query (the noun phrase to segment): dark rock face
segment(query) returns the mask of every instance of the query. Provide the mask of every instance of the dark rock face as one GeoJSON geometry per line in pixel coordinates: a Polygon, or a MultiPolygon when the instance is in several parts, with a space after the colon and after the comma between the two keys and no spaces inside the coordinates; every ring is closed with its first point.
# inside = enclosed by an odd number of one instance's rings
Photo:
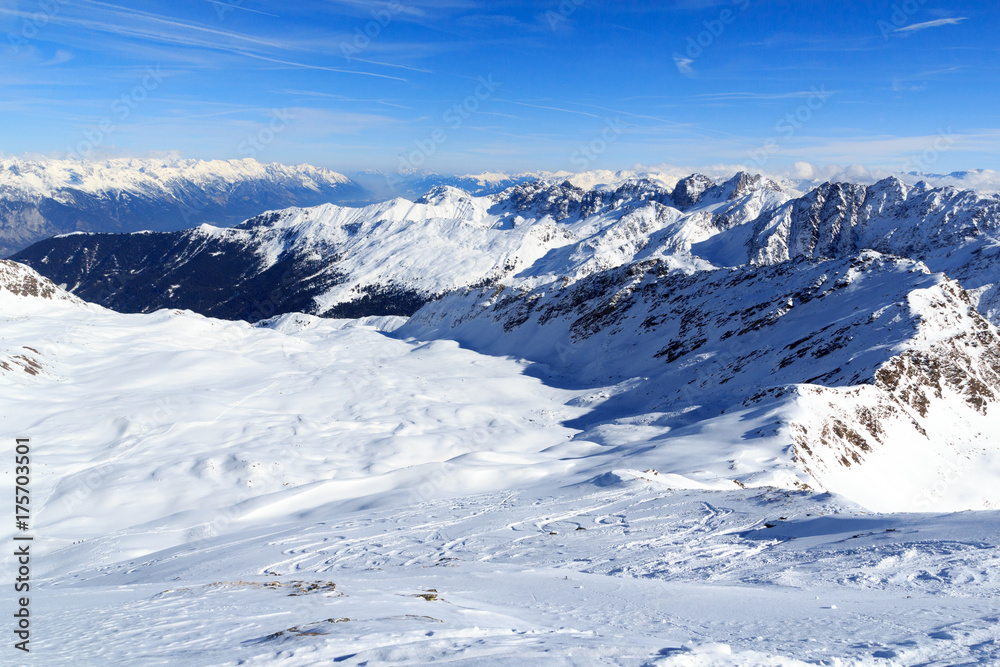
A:
{"type": "Polygon", "coordinates": [[[673,201],[677,208],[685,210],[694,206],[700,201],[705,191],[714,186],[714,182],[709,178],[701,174],[694,174],[678,182],[674,189],[672,196],[673,201]]]}
{"type": "Polygon", "coordinates": [[[189,309],[207,316],[254,321],[285,312],[312,310],[312,297],[319,290],[336,280],[336,274],[325,273],[321,278],[313,278],[328,262],[293,256],[283,257],[267,268],[252,248],[226,237],[213,238],[193,230],[187,232],[153,233],[120,235],[88,234],[73,235],[45,240],[18,254],[16,260],[40,268],[55,283],[64,285],[81,298],[123,312],[150,312],[163,308],[189,309]]]}
{"type": "MultiPolygon", "coordinates": [[[[524,213],[536,217],[550,216],[557,222],[580,214],[585,197],[590,193],[573,185],[567,181],[558,186],[545,182],[530,182],[515,186],[496,196],[498,203],[515,211],[524,213]]],[[[592,194],[590,200],[594,198],[592,194]]]]}
{"type": "Polygon", "coordinates": [[[888,178],[871,186],[843,183],[826,183],[756,221],[757,231],[749,246],[750,260],[756,263],[774,263],[797,257],[842,257],[867,249],[926,261],[939,251],[950,252],[1000,227],[1000,208],[995,199],[981,197],[972,192],[943,188],[907,187],[895,178],[888,178]]]}

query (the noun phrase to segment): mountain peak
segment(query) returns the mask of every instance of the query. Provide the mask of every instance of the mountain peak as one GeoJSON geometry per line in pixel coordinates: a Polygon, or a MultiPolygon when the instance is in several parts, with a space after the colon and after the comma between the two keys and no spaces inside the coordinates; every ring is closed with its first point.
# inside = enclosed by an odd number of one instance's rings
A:
{"type": "Polygon", "coordinates": [[[716,197],[721,200],[731,201],[746,196],[757,190],[768,190],[774,192],[782,192],[780,186],[775,182],[760,175],[744,171],[740,171],[719,186],[715,186],[718,190],[716,197]]]}
{"type": "Polygon", "coordinates": [[[497,203],[508,202],[513,210],[524,213],[531,212],[539,217],[547,215],[558,221],[564,220],[580,212],[584,195],[589,193],[567,181],[557,184],[547,181],[529,181],[512,187],[493,197],[497,203]]]}
{"type": "Polygon", "coordinates": [[[655,201],[665,204],[672,203],[669,190],[660,183],[646,177],[637,177],[624,181],[614,192],[614,200],[655,201]]]}
{"type": "Polygon", "coordinates": [[[714,186],[716,184],[708,177],[699,173],[695,173],[679,181],[676,185],[671,195],[676,207],[682,210],[695,206],[701,199],[705,191],[714,186]]]}
{"type": "Polygon", "coordinates": [[[876,182],[872,187],[873,189],[886,190],[890,190],[902,193],[906,193],[907,187],[900,179],[891,175],[876,182]]]}
{"type": "Polygon", "coordinates": [[[423,195],[415,200],[414,203],[432,205],[438,205],[450,202],[462,202],[471,200],[472,196],[465,190],[449,185],[439,185],[430,189],[423,195]]]}

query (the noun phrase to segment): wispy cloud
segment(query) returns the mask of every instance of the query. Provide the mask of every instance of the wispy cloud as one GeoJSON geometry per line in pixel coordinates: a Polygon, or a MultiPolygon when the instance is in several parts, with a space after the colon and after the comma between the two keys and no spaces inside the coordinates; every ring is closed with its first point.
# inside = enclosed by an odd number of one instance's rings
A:
{"type": "Polygon", "coordinates": [[[246,57],[288,66],[296,68],[317,70],[331,72],[354,74],[405,82],[408,80],[403,78],[360,70],[355,70],[303,63],[275,58],[237,49],[224,49],[226,50],[246,57]]]}
{"type": "Polygon", "coordinates": [[[551,106],[532,104],[510,100],[502,99],[496,99],[500,102],[504,102],[521,106],[545,110],[549,110],[578,115],[581,115],[600,119],[601,116],[587,112],[551,106]]]}
{"type": "Polygon", "coordinates": [[[432,70],[410,66],[365,59],[355,57],[351,57],[351,60],[364,63],[407,70],[416,72],[432,74],[432,70]]]}
{"type": "Polygon", "coordinates": [[[683,123],[661,117],[642,114],[638,114],[633,112],[606,107],[598,105],[581,103],[581,105],[606,111],[611,113],[648,120],[652,120],[658,123],[680,127],[693,127],[694,123],[683,123]]]}
{"type": "Polygon", "coordinates": [[[928,80],[940,78],[943,76],[957,73],[963,71],[964,67],[957,67],[952,67],[940,68],[919,73],[911,76],[893,78],[892,85],[893,92],[918,92],[928,89],[928,80]]]}
{"type": "Polygon", "coordinates": [[[282,94],[302,96],[331,99],[339,102],[354,103],[372,103],[407,110],[412,110],[412,107],[407,106],[383,99],[373,98],[355,98],[334,94],[316,91],[302,90],[284,89],[275,92],[282,94]]]}
{"type": "MultiPolygon", "coordinates": [[[[153,24],[190,31],[207,35],[252,43],[257,45],[281,48],[283,45],[275,41],[252,35],[214,28],[193,22],[184,21],[151,12],[127,8],[97,0],[80,0],[80,2],[90,5],[97,11],[103,10],[107,15],[122,19],[130,25],[103,23],[88,19],[76,22],[85,26],[108,29],[112,31],[126,33],[130,31],[130,27],[135,25],[135,19],[140,18],[153,24]]],[[[151,37],[163,37],[168,39],[173,36],[139,29],[140,36],[151,37]]],[[[59,20],[58,15],[54,20],[59,20]]]]}
{"type": "Polygon", "coordinates": [[[967,19],[969,17],[959,17],[955,18],[951,18],[939,19],[910,25],[899,28],[894,31],[896,33],[903,33],[914,32],[926,29],[947,25],[957,24],[967,19]]]}
{"type": "Polygon", "coordinates": [[[228,9],[235,9],[277,18],[278,18],[278,15],[250,8],[244,7],[236,3],[226,2],[222,2],[218,0],[205,0],[212,4],[225,7],[228,9]]]}
{"type": "Polygon", "coordinates": [[[66,50],[62,49],[57,49],[55,55],[51,58],[39,64],[42,66],[53,66],[68,62],[74,58],[73,54],[66,50]]]}
{"type": "Polygon", "coordinates": [[[839,91],[827,91],[823,89],[821,90],[799,91],[780,93],[746,92],[738,92],[718,93],[694,95],[690,99],[706,101],[725,101],[736,100],[740,101],[759,100],[778,100],[804,98],[809,98],[818,94],[829,95],[837,93],[839,91]]]}
{"type": "Polygon", "coordinates": [[[927,82],[914,83],[904,79],[894,78],[892,82],[892,92],[920,92],[926,90],[928,86],[927,82]]]}
{"type": "MultiPolygon", "coordinates": [[[[404,78],[364,70],[304,62],[299,58],[292,59],[284,55],[298,50],[294,43],[211,27],[146,11],[128,9],[98,0],[78,0],[82,4],[91,8],[84,17],[67,12],[48,17],[51,23],[95,33],[104,33],[141,41],[227,53],[295,68],[359,75],[406,82],[404,78]]],[[[25,18],[31,15],[22,11],[0,8],[0,13],[25,18]]],[[[425,70],[387,63],[370,63],[372,64],[421,71],[425,70]]]]}

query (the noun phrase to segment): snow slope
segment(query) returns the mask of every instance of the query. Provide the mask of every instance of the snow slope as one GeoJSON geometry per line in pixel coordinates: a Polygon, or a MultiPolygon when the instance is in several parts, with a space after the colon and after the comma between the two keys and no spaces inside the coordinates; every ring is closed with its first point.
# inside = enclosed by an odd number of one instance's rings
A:
{"type": "MultiPolygon", "coordinates": [[[[789,438],[775,436],[775,421],[806,405],[807,390],[828,401],[836,377],[875,372],[873,387],[900,401],[930,387],[925,376],[935,359],[987,371],[997,332],[971,309],[958,286],[916,264],[869,253],[857,259],[706,272],[655,262],[593,274],[554,294],[485,309],[456,325],[484,332],[508,322],[517,357],[545,356],[549,367],[461,348],[455,341],[406,338],[413,326],[432,326],[429,305],[408,325],[400,318],[334,320],[293,313],[251,325],[171,310],[129,316],[86,304],[21,265],[0,263],[3,346],[35,363],[0,368],[0,419],[7,438],[30,436],[34,455],[32,483],[32,654],[22,664],[451,664],[794,665],[939,665],[1000,660],[995,599],[1000,578],[995,511],[947,516],[872,514],[846,498],[801,489],[803,479],[846,488],[857,479],[800,467],[789,438]],[[740,366],[734,355],[756,349],[775,356],[786,338],[807,334],[808,359],[788,365],[776,381],[793,382],[809,367],[829,373],[829,382],[794,386],[793,399],[765,395],[722,412],[636,413],[675,390],[703,406],[728,406],[739,391],[723,379],[765,385],[762,370],[740,366]],[[678,315],[687,333],[630,326],[630,319],[663,315],[681,304],[706,320],[678,315]],[[544,326],[582,334],[554,350],[530,332],[544,326]],[[678,388],[678,363],[700,372],[701,387],[678,388]],[[813,331],[816,311],[841,321],[844,332],[813,331]],[[558,364],[561,354],[586,370],[577,384],[558,364]],[[672,340],[689,341],[705,337],[699,350],[670,349],[672,340]],[[659,365],[659,376],[625,377],[659,365]],[[775,297],[776,285],[788,291],[794,305],[775,297]],[[729,331],[730,358],[717,342],[729,331]]],[[[936,478],[934,507],[970,500],[970,489],[995,489],[988,460],[936,478]]],[[[929,411],[969,402],[945,378],[941,396],[926,395],[929,411]]],[[[12,493],[12,462],[0,463],[0,493],[12,493]]],[[[977,453],[959,442],[947,462],[977,453]]],[[[884,446],[897,461],[914,454],[884,446]]]]}
{"type": "Polygon", "coordinates": [[[771,267],[710,271],[682,270],[657,259],[600,273],[558,290],[498,286],[453,294],[427,305],[396,333],[420,339],[448,337],[482,353],[512,355],[538,362],[537,374],[569,387],[617,386],[617,390],[596,400],[595,413],[577,422],[591,440],[611,446],[644,445],[643,462],[658,455],[676,467],[668,471],[715,484],[809,487],[839,492],[872,509],[891,511],[996,507],[1000,499],[992,481],[1000,472],[1000,445],[994,437],[1000,424],[1000,339],[995,328],[977,313],[968,295],[957,284],[912,261],[888,258],[870,250],[851,260],[787,262],[771,267]],[[953,468],[964,470],[970,485],[949,485],[944,493],[923,494],[953,468]]]}
{"type": "Polygon", "coordinates": [[[105,554],[123,558],[185,543],[221,522],[231,530],[246,524],[309,514],[332,501],[367,506],[497,488],[551,474],[562,476],[575,466],[571,459],[599,446],[570,442],[573,431],[560,424],[583,411],[565,404],[571,394],[522,375],[520,364],[460,350],[454,342],[406,343],[388,338],[375,327],[347,321],[311,321],[287,334],[287,320],[262,329],[171,310],[134,317],[67,304],[48,313],[4,319],[6,353],[29,348],[40,372],[28,374],[14,364],[1,372],[5,391],[2,421],[5,434],[30,434],[43,472],[33,480],[34,520],[45,550],[121,530],[134,529],[105,554]]]}
{"type": "Polygon", "coordinates": [[[660,484],[635,480],[602,487],[542,487],[349,513],[331,505],[319,520],[281,522],[113,563],[99,552],[118,537],[99,537],[49,554],[36,592],[35,661],[39,664],[344,665],[546,665],[769,666],[820,665],[865,666],[993,664],[1000,660],[1000,633],[995,603],[1000,577],[996,512],[950,515],[871,515],[834,498],[799,493],[672,491],[660,484]]]}

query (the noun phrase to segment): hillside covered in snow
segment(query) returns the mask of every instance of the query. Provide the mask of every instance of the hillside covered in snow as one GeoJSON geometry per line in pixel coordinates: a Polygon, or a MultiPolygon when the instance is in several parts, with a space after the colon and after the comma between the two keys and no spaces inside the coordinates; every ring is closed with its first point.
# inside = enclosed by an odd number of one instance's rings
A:
{"type": "Polygon", "coordinates": [[[526,180],[482,196],[442,184],[418,197],[357,206],[329,204],[264,211],[235,226],[121,234],[75,233],[40,241],[0,265],[0,376],[4,427],[45,446],[45,474],[34,481],[43,569],[39,586],[53,606],[42,623],[71,627],[63,642],[39,644],[51,661],[159,658],[191,664],[455,661],[478,665],[500,656],[523,663],[586,646],[615,665],[943,664],[996,660],[996,537],[983,527],[1000,510],[1000,349],[997,254],[1000,198],[891,178],[868,184],[826,183],[800,194],[761,176],[739,173],[718,181],[698,173],[674,181],[629,177],[616,184],[526,180]],[[100,613],[114,638],[96,646],[82,628],[100,613]],[[762,604],[786,610],[769,621],[747,611],[762,604]],[[960,595],[942,619],[940,600],[960,595]],[[977,516],[925,514],[970,510],[977,516]],[[803,627],[818,641],[803,646],[803,627]],[[896,624],[872,623],[889,612],[896,624]]]}
{"type": "Polygon", "coordinates": [[[633,469],[655,468],[689,484],[721,489],[765,485],[841,493],[874,510],[983,509],[1000,502],[990,482],[1000,471],[995,433],[1000,397],[1000,346],[995,323],[997,197],[887,179],[871,185],[827,184],[794,198],[773,181],[741,172],[720,183],[696,173],[668,188],[651,180],[630,180],[613,189],[531,181],[481,197],[440,185],[415,201],[399,199],[361,207],[331,205],[267,212],[232,228],[202,226],[179,232],[68,235],[41,242],[16,256],[81,298],[127,313],[183,308],[214,317],[255,322],[301,313],[326,317],[403,317],[396,339],[454,341],[479,353],[520,359],[548,385],[586,394],[573,400],[587,411],[567,421],[587,440],[615,452],[611,462],[635,458],[633,469]],[[983,482],[927,493],[958,462],[983,482]],[[712,433],[708,451],[699,445],[705,433],[712,433]]]}
{"type": "Polygon", "coordinates": [[[487,288],[449,296],[424,307],[397,332],[417,339],[449,338],[477,351],[533,360],[540,376],[569,387],[613,386],[591,397],[595,412],[574,422],[591,440],[618,448],[663,472],[663,460],[672,462],[668,472],[716,486],[770,485],[836,491],[872,509],[891,510],[992,508],[1000,501],[990,481],[1000,475],[1000,445],[994,437],[1000,422],[1000,338],[957,283],[927,270],[923,264],[867,252],[848,260],[798,260],[772,266],[710,271],[680,271],[660,259],[599,273],[560,290],[487,288]],[[953,497],[932,491],[942,470],[960,463],[970,483],[949,490],[953,497]]]}
{"type": "MultiPolygon", "coordinates": [[[[426,305],[412,318],[327,319],[291,313],[251,325],[175,310],[123,315],[82,301],[21,264],[0,262],[1,412],[9,436],[30,437],[37,474],[32,477],[32,658],[48,664],[418,664],[603,663],[626,665],[988,664],[999,659],[995,602],[1000,574],[995,510],[945,515],[942,510],[996,507],[997,334],[958,284],[916,262],[865,251],[851,259],[807,260],[713,270],[652,259],[591,273],[560,289],[498,285],[457,292],[426,305]],[[873,513],[871,509],[932,511],[926,515],[873,513]]],[[[13,476],[4,468],[0,491],[13,494],[13,476]]]]}

